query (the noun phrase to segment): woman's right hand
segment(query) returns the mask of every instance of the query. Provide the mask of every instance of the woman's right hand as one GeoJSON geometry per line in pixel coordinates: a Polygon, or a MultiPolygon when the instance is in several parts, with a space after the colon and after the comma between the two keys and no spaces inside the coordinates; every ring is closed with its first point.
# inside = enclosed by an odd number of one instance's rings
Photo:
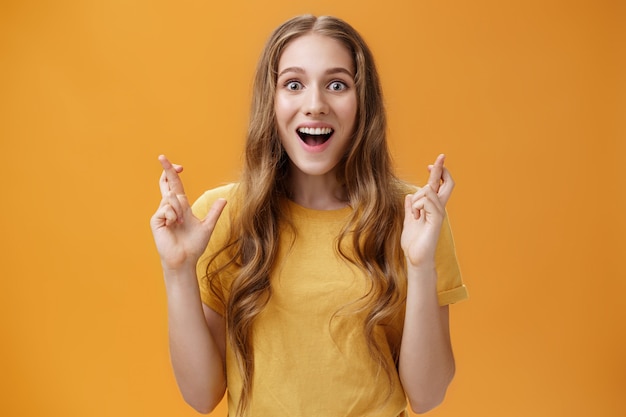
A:
{"type": "Polygon", "coordinates": [[[201,220],[194,216],[187,198],[179,175],[183,167],[171,164],[165,156],[162,155],[158,158],[163,168],[159,183],[162,196],[161,202],[157,210],[150,220],[150,224],[161,261],[164,270],[175,270],[183,268],[195,267],[199,258],[205,250],[216,223],[226,203],[224,199],[217,200],[210,209],[205,218],[201,220]]]}

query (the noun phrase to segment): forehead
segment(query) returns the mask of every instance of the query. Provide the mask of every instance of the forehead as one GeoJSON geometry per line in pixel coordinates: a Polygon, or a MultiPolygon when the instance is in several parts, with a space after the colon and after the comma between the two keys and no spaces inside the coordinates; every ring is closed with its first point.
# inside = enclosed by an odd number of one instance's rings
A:
{"type": "Polygon", "coordinates": [[[347,69],[352,74],[354,74],[354,65],[351,53],[347,47],[341,42],[328,36],[314,33],[301,36],[289,42],[283,51],[278,64],[278,73],[289,67],[299,68],[308,71],[325,70],[329,68],[333,68],[338,67],[347,69]]]}

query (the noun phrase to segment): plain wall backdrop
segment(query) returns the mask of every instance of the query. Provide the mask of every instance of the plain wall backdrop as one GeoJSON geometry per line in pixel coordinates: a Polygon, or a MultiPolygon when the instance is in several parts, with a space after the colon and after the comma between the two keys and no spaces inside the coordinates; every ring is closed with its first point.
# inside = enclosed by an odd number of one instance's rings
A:
{"type": "MultiPolygon", "coordinates": [[[[286,19],[300,13],[333,14],[350,22],[363,34],[375,54],[383,82],[390,122],[390,143],[400,176],[421,185],[427,178],[426,166],[442,151],[458,185],[448,207],[470,300],[451,306],[452,332],[458,368],[444,404],[429,414],[434,417],[626,416],[626,330],[625,285],[626,231],[626,9],[623,1],[492,0],[458,1],[241,1],[63,0],[49,1],[5,0],[0,3],[0,154],[1,158],[0,252],[1,416],[195,416],[179,395],[170,367],[167,344],[165,292],[148,222],[159,201],[157,156],[162,153],[185,166],[184,179],[189,197],[197,198],[203,190],[237,179],[246,127],[252,77],[258,55],[271,30],[286,19]]],[[[223,404],[214,415],[226,415],[223,404]]]]}

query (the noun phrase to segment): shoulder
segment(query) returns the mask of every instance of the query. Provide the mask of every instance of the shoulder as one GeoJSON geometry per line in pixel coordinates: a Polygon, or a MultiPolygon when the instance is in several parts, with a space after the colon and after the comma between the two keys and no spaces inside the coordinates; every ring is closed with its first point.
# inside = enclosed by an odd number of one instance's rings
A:
{"type": "Polygon", "coordinates": [[[238,183],[230,183],[206,191],[199,197],[198,201],[205,200],[215,200],[219,198],[228,198],[233,196],[236,191],[238,187],[238,183]]]}
{"type": "Polygon", "coordinates": [[[233,217],[237,215],[237,210],[232,207],[238,206],[233,203],[236,199],[239,188],[239,183],[229,183],[206,191],[195,201],[192,207],[193,214],[200,219],[205,218],[211,207],[219,199],[225,199],[227,203],[218,219],[211,235],[208,248],[209,252],[216,251],[216,248],[220,248],[228,243],[231,237],[231,228],[233,221],[233,217]]]}
{"type": "Polygon", "coordinates": [[[229,202],[233,199],[236,194],[238,187],[238,183],[229,183],[206,191],[195,201],[192,208],[195,215],[201,218],[207,213],[214,202],[221,198],[229,202]]]}

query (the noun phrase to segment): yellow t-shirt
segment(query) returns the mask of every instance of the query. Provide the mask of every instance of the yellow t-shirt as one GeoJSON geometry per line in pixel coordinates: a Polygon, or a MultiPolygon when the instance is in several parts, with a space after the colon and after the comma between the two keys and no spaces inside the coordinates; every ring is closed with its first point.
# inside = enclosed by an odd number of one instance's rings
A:
{"type": "MultiPolygon", "coordinates": [[[[406,416],[406,399],[396,372],[390,395],[388,377],[371,358],[363,332],[363,313],[354,312],[359,307],[355,302],[367,291],[367,283],[360,270],[342,259],[336,252],[336,238],[351,213],[351,207],[327,211],[311,210],[287,201],[297,236],[288,228],[283,229],[280,237],[279,252],[270,277],[272,295],[266,307],[254,322],[253,343],[255,355],[255,367],[252,398],[247,414],[256,417],[273,416],[383,417],[406,416]]],[[[439,301],[442,306],[468,297],[457,264],[452,237],[446,220],[442,231],[436,253],[439,301]]],[[[203,303],[224,316],[224,307],[209,289],[204,278],[209,255],[223,245],[228,237],[229,205],[219,220],[206,252],[197,265],[203,303]]],[[[234,415],[241,392],[241,381],[235,357],[227,343],[226,367],[228,387],[229,415],[234,415]]],[[[193,206],[194,214],[202,219],[217,198],[230,198],[236,189],[235,185],[227,185],[207,192],[193,206]]],[[[217,290],[224,295],[228,294],[230,283],[229,273],[220,274],[217,290]]],[[[387,342],[385,330],[378,329],[377,340],[387,342]]],[[[386,353],[391,369],[395,369],[390,348],[386,353]]],[[[401,332],[403,316],[392,326],[401,332]]]]}

